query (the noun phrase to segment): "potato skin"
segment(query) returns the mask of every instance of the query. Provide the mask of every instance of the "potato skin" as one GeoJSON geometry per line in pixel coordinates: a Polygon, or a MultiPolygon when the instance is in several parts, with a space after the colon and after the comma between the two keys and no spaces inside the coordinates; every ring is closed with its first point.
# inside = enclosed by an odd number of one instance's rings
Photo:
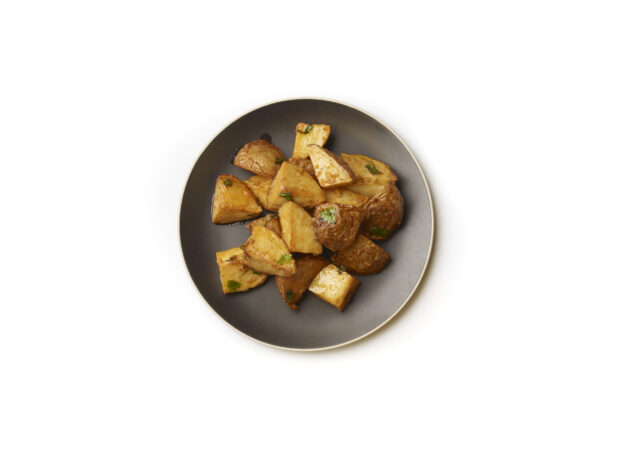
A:
{"type": "Polygon", "coordinates": [[[255,140],[248,143],[239,150],[234,160],[233,164],[238,167],[248,170],[258,175],[274,177],[279,169],[281,162],[286,161],[285,157],[279,148],[265,140],[255,140]],[[280,162],[277,164],[277,159],[280,162]]]}
{"type": "Polygon", "coordinates": [[[390,262],[391,258],[389,253],[360,233],[355,240],[350,246],[343,250],[335,253],[331,256],[332,263],[340,267],[345,266],[345,270],[355,274],[364,275],[376,274],[382,271],[390,262]]]}
{"type": "Polygon", "coordinates": [[[275,276],[275,283],[280,294],[284,302],[291,308],[295,310],[298,309],[297,303],[302,297],[315,277],[325,266],[329,264],[328,260],[320,256],[314,256],[308,255],[296,259],[296,273],[288,277],[275,276]]]}
{"type": "Polygon", "coordinates": [[[367,212],[361,228],[361,233],[373,240],[384,240],[389,239],[402,222],[404,211],[404,201],[400,192],[394,184],[389,184],[380,192],[369,199],[365,206],[367,212]],[[376,233],[374,229],[382,229],[387,230],[385,234],[376,233]]]}
{"type": "Polygon", "coordinates": [[[351,245],[354,241],[360,226],[365,216],[365,211],[364,207],[360,207],[348,205],[342,205],[334,203],[322,203],[315,208],[313,219],[313,226],[319,241],[322,245],[333,251],[339,251],[344,249],[351,245]],[[331,216],[325,216],[325,214],[331,214],[331,216]]]}

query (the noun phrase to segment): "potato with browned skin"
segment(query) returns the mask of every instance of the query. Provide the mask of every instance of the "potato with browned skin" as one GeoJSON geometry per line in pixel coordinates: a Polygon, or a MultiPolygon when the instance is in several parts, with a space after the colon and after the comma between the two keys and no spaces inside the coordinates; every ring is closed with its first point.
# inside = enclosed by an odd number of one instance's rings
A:
{"type": "Polygon", "coordinates": [[[269,188],[273,181],[274,177],[258,175],[253,175],[255,176],[250,177],[244,181],[256,198],[262,207],[268,209],[267,204],[267,197],[269,188]]]}
{"type": "Polygon", "coordinates": [[[353,243],[365,215],[365,211],[364,207],[357,207],[349,205],[341,205],[333,203],[324,203],[317,206],[314,212],[313,221],[313,226],[319,241],[322,245],[333,251],[343,250],[353,243]]]}
{"type": "Polygon", "coordinates": [[[351,245],[345,249],[334,253],[331,257],[332,263],[342,268],[351,273],[362,275],[367,275],[376,274],[382,271],[390,262],[391,258],[389,253],[362,234],[359,234],[351,245]]]}
{"type": "Polygon", "coordinates": [[[312,163],[310,158],[290,158],[288,161],[289,163],[297,166],[303,169],[308,172],[311,176],[315,178],[316,177],[315,170],[312,163]]]}
{"type": "Polygon", "coordinates": [[[312,218],[306,210],[290,200],[284,204],[278,211],[279,221],[281,226],[282,238],[291,252],[297,252],[318,255],[322,253],[322,246],[317,238],[312,225],[312,218]]]}
{"type": "Polygon", "coordinates": [[[287,201],[293,201],[303,207],[311,207],[317,205],[325,200],[325,196],[322,189],[313,177],[301,168],[284,161],[270,187],[267,199],[268,210],[277,210],[287,201]]]}
{"type": "Polygon", "coordinates": [[[328,260],[320,256],[304,256],[296,259],[296,273],[288,277],[275,277],[275,283],[280,294],[284,302],[291,308],[295,310],[298,309],[297,303],[302,297],[314,278],[325,266],[329,264],[328,260]]]}
{"type": "Polygon", "coordinates": [[[345,205],[362,206],[369,198],[369,197],[349,190],[345,188],[332,188],[324,190],[326,201],[330,203],[347,204],[345,205]]]}
{"type": "Polygon", "coordinates": [[[366,196],[370,197],[383,190],[385,186],[398,180],[397,176],[391,168],[386,164],[376,159],[360,154],[354,154],[342,153],[341,157],[345,160],[355,175],[356,179],[354,182],[346,187],[347,189],[366,196]]]}
{"type": "Polygon", "coordinates": [[[254,270],[240,262],[243,255],[243,251],[239,246],[228,250],[216,252],[216,259],[220,274],[220,280],[224,294],[243,292],[256,287],[265,282],[268,277],[267,274],[254,270]]]}
{"type": "Polygon", "coordinates": [[[242,247],[244,255],[240,258],[240,262],[258,271],[279,276],[290,276],[295,273],[296,269],[294,259],[281,238],[274,231],[262,226],[255,226],[252,231],[250,237],[242,247]]]}
{"type": "Polygon", "coordinates": [[[232,175],[228,174],[218,176],[215,186],[215,191],[213,199],[212,214],[212,222],[219,224],[223,224],[241,221],[256,217],[263,211],[257,200],[251,191],[243,181],[232,175]]]}
{"type": "Polygon", "coordinates": [[[356,178],[353,172],[347,163],[338,155],[326,149],[314,144],[308,145],[310,159],[315,171],[316,177],[321,187],[326,188],[331,188],[349,185],[355,182],[356,178]]]}
{"type": "Polygon", "coordinates": [[[274,145],[264,140],[255,140],[248,143],[241,148],[236,155],[233,164],[238,167],[248,170],[258,175],[274,177],[281,165],[286,159],[281,150],[274,145]]]}
{"type": "Polygon", "coordinates": [[[341,311],[346,307],[360,283],[360,281],[341,269],[334,265],[330,264],[323,268],[313,280],[309,286],[309,290],[323,300],[331,304],[341,311]]]}
{"type": "Polygon", "coordinates": [[[384,240],[389,239],[402,222],[404,211],[404,201],[402,195],[394,184],[389,184],[381,191],[368,200],[365,206],[367,210],[366,215],[361,227],[361,232],[372,240],[384,240]]]}
{"type": "Polygon", "coordinates": [[[324,146],[330,134],[330,126],[323,124],[314,124],[298,123],[296,126],[296,134],[295,143],[293,151],[293,158],[309,158],[308,145],[313,144],[320,146],[324,146]]]}
{"type": "Polygon", "coordinates": [[[279,220],[278,215],[274,214],[269,214],[257,219],[246,225],[246,227],[252,232],[256,226],[262,226],[270,229],[276,233],[280,237],[282,237],[282,233],[281,226],[279,220]]]}

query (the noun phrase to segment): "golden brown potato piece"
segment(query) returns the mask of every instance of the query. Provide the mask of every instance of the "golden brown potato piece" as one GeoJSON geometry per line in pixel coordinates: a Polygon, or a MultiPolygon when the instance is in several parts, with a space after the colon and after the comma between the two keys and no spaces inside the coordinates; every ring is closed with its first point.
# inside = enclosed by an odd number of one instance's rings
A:
{"type": "Polygon", "coordinates": [[[309,154],[307,146],[310,144],[315,144],[322,147],[326,142],[330,134],[330,126],[323,124],[314,124],[298,123],[296,127],[296,136],[293,154],[293,158],[308,158],[309,154]]]}
{"type": "Polygon", "coordinates": [[[404,210],[404,201],[402,195],[394,184],[388,184],[382,191],[370,198],[366,205],[367,212],[361,228],[361,232],[372,240],[385,240],[389,238],[402,222],[404,210]]]}
{"type": "Polygon", "coordinates": [[[289,277],[275,277],[275,283],[282,298],[285,303],[294,310],[298,309],[297,303],[302,297],[304,293],[308,288],[314,278],[329,262],[324,257],[316,256],[306,256],[296,259],[296,273],[289,277]]]}
{"type": "Polygon", "coordinates": [[[257,199],[262,207],[267,208],[266,203],[268,191],[272,182],[275,178],[266,176],[259,175],[255,175],[243,181],[249,188],[257,199]]]}
{"type": "Polygon", "coordinates": [[[260,285],[266,281],[268,275],[252,269],[240,262],[240,259],[243,255],[243,251],[239,246],[228,250],[216,252],[216,260],[219,268],[221,284],[224,294],[247,291],[260,285]]]}
{"type": "Polygon", "coordinates": [[[313,226],[319,241],[322,245],[333,251],[339,251],[345,249],[353,243],[362,222],[365,216],[365,211],[364,207],[357,207],[349,205],[343,205],[332,203],[323,203],[316,207],[313,218],[313,226]]]}
{"type": "Polygon", "coordinates": [[[224,174],[217,178],[213,200],[212,215],[212,222],[219,224],[231,223],[257,217],[262,211],[262,209],[251,191],[243,181],[232,175],[224,174]]]}
{"type": "Polygon", "coordinates": [[[296,269],[294,259],[281,238],[272,230],[262,226],[255,226],[252,230],[251,235],[242,248],[245,254],[239,259],[242,263],[258,271],[279,276],[290,276],[295,273],[296,269]]]}
{"type": "Polygon", "coordinates": [[[316,177],[315,170],[312,163],[310,158],[289,158],[288,162],[301,168],[308,172],[311,176],[315,178],[316,177]]]}
{"type": "Polygon", "coordinates": [[[248,170],[256,174],[273,177],[275,176],[280,166],[286,159],[282,152],[274,145],[264,140],[255,140],[248,143],[239,150],[233,162],[235,166],[248,170]]]}
{"type": "Polygon", "coordinates": [[[389,166],[382,162],[372,158],[359,154],[352,154],[342,153],[342,157],[349,166],[357,178],[356,182],[359,184],[370,184],[385,185],[396,182],[398,180],[396,175],[389,166]]]}
{"type": "Polygon", "coordinates": [[[346,307],[360,283],[358,279],[355,278],[346,272],[332,264],[323,268],[313,280],[308,290],[315,294],[321,299],[331,304],[341,311],[346,307]]]}
{"type": "Polygon", "coordinates": [[[303,207],[311,207],[317,205],[325,200],[325,195],[315,179],[308,173],[301,168],[284,161],[269,190],[267,201],[268,209],[272,210],[276,210],[280,207],[287,201],[293,201],[303,207]]]}
{"type": "Polygon", "coordinates": [[[326,201],[330,203],[334,203],[350,205],[355,206],[361,206],[370,198],[360,194],[349,190],[346,188],[333,188],[325,190],[326,201]]]}
{"type": "Polygon", "coordinates": [[[347,271],[355,274],[364,275],[376,274],[383,270],[390,262],[390,254],[379,246],[363,235],[359,234],[353,243],[344,250],[334,253],[331,258],[332,263],[347,271]]]}
{"type": "Polygon", "coordinates": [[[252,232],[255,226],[262,226],[270,229],[276,233],[280,237],[282,237],[282,233],[281,226],[279,220],[278,215],[274,214],[269,214],[265,216],[257,219],[246,225],[246,227],[252,232]]]}
{"type": "Polygon", "coordinates": [[[370,183],[356,183],[346,186],[347,190],[360,194],[369,198],[373,196],[383,190],[386,186],[386,185],[370,183]]]}
{"type": "Polygon", "coordinates": [[[321,187],[326,188],[333,188],[351,184],[356,180],[355,176],[353,172],[346,162],[339,156],[315,144],[310,144],[308,147],[310,158],[315,171],[316,177],[321,187]]]}
{"type": "Polygon", "coordinates": [[[318,255],[322,253],[322,246],[318,241],[312,225],[312,218],[305,209],[293,202],[289,201],[279,208],[278,213],[282,234],[282,238],[291,252],[298,252],[318,255]]]}

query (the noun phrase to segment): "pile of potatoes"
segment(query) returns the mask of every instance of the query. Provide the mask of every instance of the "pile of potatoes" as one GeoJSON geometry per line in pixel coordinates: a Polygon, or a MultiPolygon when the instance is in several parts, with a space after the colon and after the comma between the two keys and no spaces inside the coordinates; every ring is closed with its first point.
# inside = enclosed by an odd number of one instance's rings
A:
{"type": "Polygon", "coordinates": [[[359,154],[335,154],[323,147],[330,135],[330,125],[298,123],[292,158],[287,159],[279,148],[265,140],[251,141],[240,149],[234,159],[234,164],[255,174],[244,181],[230,174],[219,175],[216,183],[212,209],[212,221],[220,225],[259,217],[264,210],[272,212],[249,223],[250,236],[244,245],[215,253],[224,294],[247,291],[264,283],[270,275],[274,275],[277,288],[284,302],[293,309],[307,290],[343,311],[361,282],[351,274],[366,275],[380,273],[389,263],[391,258],[388,252],[374,242],[388,240],[402,222],[404,201],[396,185],[397,177],[389,166],[375,159],[359,154]],[[331,251],[330,260],[323,256],[325,248],[331,251]]]}

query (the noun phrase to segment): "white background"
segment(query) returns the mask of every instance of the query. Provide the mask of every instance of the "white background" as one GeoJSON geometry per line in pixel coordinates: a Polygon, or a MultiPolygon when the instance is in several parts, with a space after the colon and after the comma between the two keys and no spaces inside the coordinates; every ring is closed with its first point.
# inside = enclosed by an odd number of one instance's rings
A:
{"type": "Polygon", "coordinates": [[[0,467],[97,467],[122,466],[227,467],[406,466],[425,467],[618,466],[618,303],[616,296],[618,169],[618,17],[613,2],[429,2],[402,7],[404,2],[56,2],[3,1],[0,10],[0,467]],[[427,276],[409,308],[388,327],[367,340],[340,350],[306,354],[271,349],[239,335],[208,309],[185,272],[176,231],[183,184],[199,152],[220,129],[245,111],[272,101],[297,96],[319,96],[351,103],[387,122],[410,145],[427,173],[437,212],[436,251],[427,276]]]}

